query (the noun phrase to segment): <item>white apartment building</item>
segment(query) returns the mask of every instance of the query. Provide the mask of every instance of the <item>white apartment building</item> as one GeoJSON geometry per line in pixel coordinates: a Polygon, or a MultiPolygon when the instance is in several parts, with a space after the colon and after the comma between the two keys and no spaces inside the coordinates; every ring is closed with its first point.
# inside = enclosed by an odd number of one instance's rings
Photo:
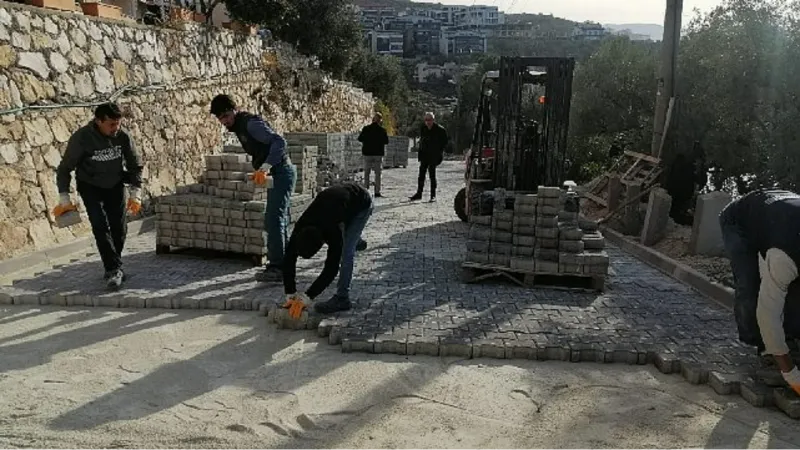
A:
{"type": "Polygon", "coordinates": [[[454,25],[473,25],[482,26],[497,25],[505,23],[504,13],[500,12],[497,6],[491,6],[477,5],[475,6],[458,7],[459,9],[455,14],[454,25]]]}
{"type": "Polygon", "coordinates": [[[457,5],[453,6],[438,6],[434,8],[414,8],[413,14],[429,17],[438,21],[444,26],[476,25],[479,26],[496,25],[505,23],[504,13],[496,6],[477,5],[473,6],[457,5]]]}
{"type": "Polygon", "coordinates": [[[592,40],[599,40],[610,33],[601,24],[588,21],[577,25],[573,31],[573,39],[592,40]]]}

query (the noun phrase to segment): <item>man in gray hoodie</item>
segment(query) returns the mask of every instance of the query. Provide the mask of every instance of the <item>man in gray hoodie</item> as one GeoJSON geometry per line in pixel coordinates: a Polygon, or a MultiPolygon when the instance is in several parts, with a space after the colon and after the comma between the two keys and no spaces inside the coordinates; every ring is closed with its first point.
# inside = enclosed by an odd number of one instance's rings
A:
{"type": "Polygon", "coordinates": [[[57,185],[60,197],[59,204],[52,213],[57,216],[76,209],[70,198],[70,188],[73,170],[76,174],[76,188],[85,206],[105,271],[105,278],[110,289],[118,289],[125,279],[121,258],[127,231],[126,210],[137,215],[141,209],[142,161],[129,135],[121,129],[122,112],[116,103],[107,103],[97,107],[92,121],[75,132],[69,140],[66,151],[57,170],[57,185]],[[125,184],[130,185],[127,206],[125,199],[125,184]]]}

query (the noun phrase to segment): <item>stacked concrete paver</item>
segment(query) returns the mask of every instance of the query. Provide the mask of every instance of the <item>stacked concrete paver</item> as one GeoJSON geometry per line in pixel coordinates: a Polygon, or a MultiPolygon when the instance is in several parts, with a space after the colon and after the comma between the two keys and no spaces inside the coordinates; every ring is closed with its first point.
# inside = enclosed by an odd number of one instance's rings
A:
{"type": "Polygon", "coordinates": [[[319,155],[318,148],[314,146],[296,145],[290,141],[287,151],[292,161],[296,166],[297,174],[295,193],[302,194],[309,194],[313,196],[317,193],[318,181],[318,161],[319,155]]]}
{"type": "Polygon", "coordinates": [[[348,158],[347,145],[347,135],[343,133],[321,133],[300,132],[296,133],[287,133],[285,137],[290,146],[298,145],[303,146],[316,146],[318,151],[317,172],[317,190],[321,190],[340,182],[354,179],[353,172],[358,169],[348,166],[353,162],[348,158]]]}
{"type": "Polygon", "coordinates": [[[384,161],[384,167],[389,168],[407,167],[409,158],[410,148],[410,139],[403,136],[389,136],[389,145],[386,146],[384,161]]]}
{"type": "MultiPolygon", "coordinates": [[[[271,183],[259,187],[248,178],[253,172],[250,156],[244,153],[240,147],[226,146],[223,153],[205,156],[207,170],[201,179],[202,183],[180,187],[176,194],[159,198],[156,207],[156,245],[161,248],[168,247],[207,249],[265,257],[267,239],[264,222],[267,196],[271,183]]],[[[311,201],[311,194],[295,194],[292,198],[292,218],[296,219],[311,201]]],[[[309,174],[313,169],[309,159],[303,158],[299,171],[309,174]]],[[[313,153],[313,148],[299,150],[300,155],[313,153]]]]}
{"type": "Polygon", "coordinates": [[[585,276],[604,281],[609,265],[609,257],[603,250],[604,243],[595,224],[584,219],[584,226],[592,232],[586,236],[579,220],[579,198],[575,192],[563,192],[560,188],[541,186],[536,194],[514,193],[499,189],[493,190],[494,202],[491,216],[474,215],[470,218],[471,224],[467,242],[466,267],[479,268],[476,264],[485,264],[489,268],[506,268],[513,272],[525,274],[585,276]],[[591,248],[587,250],[584,238],[588,239],[591,248]]]}

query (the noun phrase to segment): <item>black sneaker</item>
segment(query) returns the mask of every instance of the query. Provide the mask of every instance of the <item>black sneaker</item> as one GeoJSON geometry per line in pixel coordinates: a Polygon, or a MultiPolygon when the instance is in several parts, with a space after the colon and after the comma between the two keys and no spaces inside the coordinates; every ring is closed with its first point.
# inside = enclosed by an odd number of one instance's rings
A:
{"type": "Polygon", "coordinates": [[[314,307],[315,311],[320,314],[331,314],[342,311],[348,311],[351,307],[351,303],[348,298],[340,297],[338,295],[334,295],[331,299],[325,302],[316,303],[314,307]]]}
{"type": "Polygon", "coordinates": [[[283,280],[283,274],[281,268],[273,265],[269,265],[262,271],[255,274],[255,280],[262,283],[281,283],[283,280]]]}
{"type": "Polygon", "coordinates": [[[434,196],[432,197],[431,197],[429,201],[431,202],[429,203],[433,203],[436,202],[436,197],[434,196]]]}
{"type": "Polygon", "coordinates": [[[110,274],[107,280],[107,284],[108,288],[114,290],[118,290],[122,285],[124,281],[125,277],[123,271],[119,269],[110,274]]]}
{"type": "Polygon", "coordinates": [[[417,201],[422,199],[422,195],[420,194],[416,194],[410,197],[409,196],[409,201],[417,201]]]}
{"type": "Polygon", "coordinates": [[[360,239],[356,247],[356,250],[359,251],[363,251],[367,249],[367,243],[365,240],[361,239],[360,239]]]}
{"type": "Polygon", "coordinates": [[[374,196],[374,198],[383,198],[383,195],[379,193],[375,193],[374,196]]]}

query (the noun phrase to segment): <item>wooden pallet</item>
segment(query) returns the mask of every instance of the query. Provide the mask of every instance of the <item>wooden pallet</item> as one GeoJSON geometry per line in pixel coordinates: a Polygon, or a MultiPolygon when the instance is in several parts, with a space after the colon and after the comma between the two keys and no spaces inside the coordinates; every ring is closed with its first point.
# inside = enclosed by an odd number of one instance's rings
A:
{"type": "Polygon", "coordinates": [[[218,250],[186,247],[176,247],[174,246],[157,244],[155,248],[156,255],[163,255],[172,253],[176,251],[185,250],[193,250],[207,252],[220,255],[222,257],[233,255],[237,257],[245,256],[250,260],[251,264],[255,267],[263,266],[266,262],[266,255],[260,254],[247,254],[228,252],[218,250]]]}
{"type": "Polygon", "coordinates": [[[462,280],[466,283],[477,283],[484,280],[494,278],[503,278],[521,286],[530,288],[541,287],[556,289],[602,292],[605,288],[605,277],[601,275],[584,275],[557,273],[531,272],[496,265],[465,262],[462,265],[462,280]]]}
{"type": "MultiPolygon", "coordinates": [[[[653,156],[626,150],[623,154],[607,172],[591,181],[585,186],[583,195],[599,205],[608,208],[607,197],[608,183],[612,174],[619,174],[621,185],[626,186],[639,183],[644,191],[652,185],[662,173],[661,160],[653,156]]],[[[620,200],[624,200],[624,188],[620,200]]]]}

